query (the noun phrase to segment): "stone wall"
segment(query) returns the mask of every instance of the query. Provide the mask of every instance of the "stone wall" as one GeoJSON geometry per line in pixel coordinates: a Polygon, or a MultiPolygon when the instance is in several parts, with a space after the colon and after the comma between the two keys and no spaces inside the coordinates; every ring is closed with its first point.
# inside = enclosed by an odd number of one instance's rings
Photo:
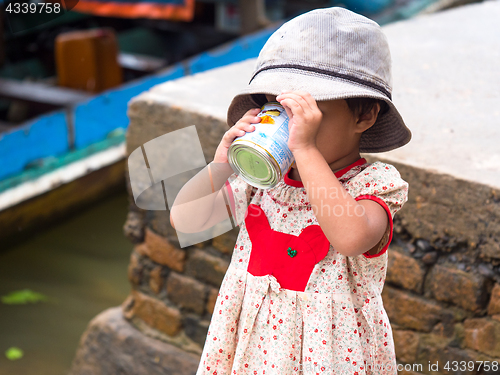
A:
{"type": "MultiPolygon", "coordinates": [[[[447,361],[452,366],[452,361],[500,361],[500,254],[498,241],[500,233],[500,191],[490,187],[398,163],[391,162],[399,169],[403,178],[410,183],[409,200],[396,216],[393,241],[389,249],[389,264],[383,298],[386,309],[393,326],[398,363],[410,365],[423,364],[422,370],[405,374],[492,374],[496,371],[446,371],[444,367],[447,361]],[[428,364],[439,363],[440,372],[429,371],[428,364]]],[[[197,355],[201,353],[219,287],[229,263],[238,232],[238,228],[205,242],[180,249],[174,229],[170,226],[169,211],[145,211],[138,209],[131,198],[129,216],[125,225],[125,233],[135,245],[131,258],[128,275],[133,291],[123,305],[124,316],[146,334],[197,355]]],[[[146,95],[130,103],[131,134],[142,134],[130,141],[129,151],[153,138],[192,123],[210,127],[210,134],[203,140],[208,163],[226,127],[224,120],[183,109],[185,114],[179,116],[179,108],[162,101],[161,110],[153,108],[146,95]],[[145,121],[156,121],[146,116],[155,112],[165,120],[159,127],[145,127],[145,121]]],[[[377,155],[365,155],[370,160],[375,160],[377,155]]]]}

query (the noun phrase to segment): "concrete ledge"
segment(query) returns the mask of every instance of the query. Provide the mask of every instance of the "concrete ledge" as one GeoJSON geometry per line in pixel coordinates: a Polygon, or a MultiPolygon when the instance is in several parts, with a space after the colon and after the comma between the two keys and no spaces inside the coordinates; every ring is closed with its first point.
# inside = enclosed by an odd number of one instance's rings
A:
{"type": "Polygon", "coordinates": [[[144,335],[123,318],[121,307],[115,307],[104,311],[92,320],[82,338],[70,371],[69,375],[114,375],[118,374],[129,375],[141,374],[156,375],[193,375],[196,371],[200,357],[184,351],[174,346],[144,335]]]}
{"type": "Polygon", "coordinates": [[[449,174],[458,178],[500,188],[500,132],[499,128],[500,120],[500,71],[497,66],[500,59],[500,23],[500,1],[488,1],[481,3],[465,6],[388,25],[384,27],[391,48],[394,82],[393,100],[413,133],[413,139],[407,146],[387,153],[384,157],[424,169],[449,174]]]}

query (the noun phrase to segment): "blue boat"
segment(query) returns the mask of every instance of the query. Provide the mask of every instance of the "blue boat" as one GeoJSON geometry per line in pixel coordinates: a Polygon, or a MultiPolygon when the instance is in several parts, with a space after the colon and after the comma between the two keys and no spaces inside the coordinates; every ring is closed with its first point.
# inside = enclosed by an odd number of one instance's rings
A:
{"type": "MultiPolygon", "coordinates": [[[[265,42],[282,21],[277,21],[258,31],[232,40],[215,48],[160,69],[161,63],[157,64],[153,73],[128,81],[121,85],[97,94],[93,94],[37,83],[25,83],[30,87],[29,97],[47,102],[53,98],[55,107],[63,102],[63,107],[41,115],[13,128],[0,124],[0,225],[3,229],[0,233],[0,242],[7,244],[20,238],[19,234],[38,229],[88,204],[125,186],[125,140],[128,123],[127,106],[129,100],[156,85],[167,81],[247,59],[256,57],[265,42]]],[[[443,1],[429,0],[381,0],[370,2],[355,0],[343,0],[343,4],[355,11],[367,14],[381,24],[407,18],[443,1]]],[[[3,78],[0,82],[0,96],[7,91],[14,96],[16,85],[10,88],[5,85],[13,82],[3,78]]],[[[134,59],[134,55],[122,53],[122,58],[134,59]]],[[[331,1],[326,1],[325,5],[336,5],[331,1]]],[[[227,21],[226,27],[231,27],[231,22],[227,21]]],[[[158,61],[153,58],[142,61],[158,61]]],[[[228,1],[218,1],[227,5],[228,1]]]]}

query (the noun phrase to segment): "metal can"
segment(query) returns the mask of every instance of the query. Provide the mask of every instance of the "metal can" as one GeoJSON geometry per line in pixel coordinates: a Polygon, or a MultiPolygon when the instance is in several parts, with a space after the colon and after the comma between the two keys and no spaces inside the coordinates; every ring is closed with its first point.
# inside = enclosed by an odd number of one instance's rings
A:
{"type": "Polygon", "coordinates": [[[277,185],[288,171],[294,160],[293,154],[288,147],[289,134],[288,129],[289,118],[283,106],[277,102],[268,102],[262,106],[261,111],[257,116],[261,118],[261,122],[256,124],[254,132],[247,132],[243,135],[235,139],[228,149],[228,161],[234,171],[246,182],[254,187],[266,189],[271,188],[277,185]]]}

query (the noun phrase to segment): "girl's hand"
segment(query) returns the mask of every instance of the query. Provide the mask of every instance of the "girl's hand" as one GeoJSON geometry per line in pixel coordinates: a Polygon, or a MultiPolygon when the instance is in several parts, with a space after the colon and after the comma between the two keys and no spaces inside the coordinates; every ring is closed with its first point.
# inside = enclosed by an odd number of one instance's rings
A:
{"type": "Polygon", "coordinates": [[[251,132],[255,130],[255,126],[251,124],[260,123],[261,118],[256,116],[260,112],[260,108],[253,108],[246,112],[244,116],[233,126],[229,130],[225,132],[219,145],[216,150],[213,162],[216,163],[228,163],[227,154],[228,150],[234,139],[245,134],[245,132],[251,132]]]}
{"type": "Polygon", "coordinates": [[[316,147],[316,137],[323,116],[314,98],[307,92],[292,92],[284,91],[275,98],[285,108],[290,119],[289,124],[289,137],[288,146],[293,153],[298,150],[305,149],[312,147],[316,147]]]}

